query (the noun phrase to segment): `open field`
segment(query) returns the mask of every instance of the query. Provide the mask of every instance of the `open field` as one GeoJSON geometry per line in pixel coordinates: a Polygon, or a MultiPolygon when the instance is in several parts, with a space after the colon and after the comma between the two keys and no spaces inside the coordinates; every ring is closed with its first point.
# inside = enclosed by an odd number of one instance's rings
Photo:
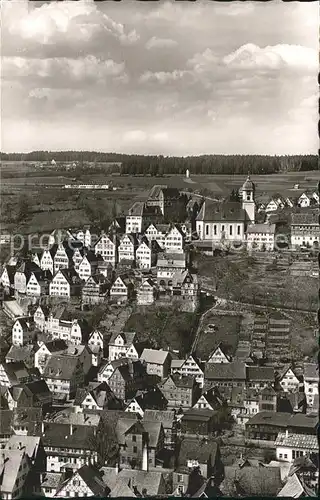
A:
{"type": "Polygon", "coordinates": [[[188,353],[192,344],[194,333],[197,325],[198,319],[197,315],[192,313],[180,312],[173,309],[158,308],[152,307],[137,307],[126,323],[124,331],[136,331],[141,340],[152,341],[155,348],[163,348],[167,349],[170,345],[171,349],[179,351],[183,355],[188,353]]]}
{"type": "Polygon", "coordinates": [[[230,348],[230,354],[234,354],[237,346],[239,337],[241,320],[241,316],[234,316],[227,313],[224,315],[218,315],[213,312],[205,317],[196,350],[197,356],[201,359],[207,360],[210,354],[213,350],[220,342],[223,343],[230,348]],[[215,329],[211,331],[207,326],[213,324],[215,325],[215,329]]]}

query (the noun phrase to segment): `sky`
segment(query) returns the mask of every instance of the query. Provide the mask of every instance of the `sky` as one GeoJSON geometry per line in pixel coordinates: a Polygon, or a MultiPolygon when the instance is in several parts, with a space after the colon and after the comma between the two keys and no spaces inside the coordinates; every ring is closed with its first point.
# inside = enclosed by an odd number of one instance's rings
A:
{"type": "Polygon", "coordinates": [[[228,154],[316,154],[318,150],[317,114],[319,51],[318,46],[319,2],[234,2],[226,3],[210,1],[184,2],[165,1],[147,2],[128,0],[95,3],[91,0],[52,2],[13,1],[1,0],[2,35],[1,150],[8,152],[39,150],[92,150],[108,152],[173,155],[228,154]]]}

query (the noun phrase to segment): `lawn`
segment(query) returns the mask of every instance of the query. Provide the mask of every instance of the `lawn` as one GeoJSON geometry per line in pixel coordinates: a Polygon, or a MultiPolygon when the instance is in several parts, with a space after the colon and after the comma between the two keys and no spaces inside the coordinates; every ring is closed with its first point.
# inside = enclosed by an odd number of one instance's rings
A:
{"type": "Polygon", "coordinates": [[[178,350],[182,356],[186,354],[190,351],[198,321],[197,314],[177,311],[172,308],[163,308],[149,307],[147,308],[143,307],[137,307],[128,320],[125,326],[125,331],[136,331],[142,341],[150,341],[155,348],[163,348],[167,349],[169,347],[174,350],[178,350]]]}
{"type": "Polygon", "coordinates": [[[239,337],[241,321],[241,316],[225,315],[218,315],[210,312],[205,318],[196,349],[196,354],[202,359],[208,359],[208,357],[213,350],[220,342],[224,344],[230,349],[230,353],[233,355],[237,347],[239,337]],[[207,327],[211,324],[215,324],[215,330],[213,331],[207,327]]]}

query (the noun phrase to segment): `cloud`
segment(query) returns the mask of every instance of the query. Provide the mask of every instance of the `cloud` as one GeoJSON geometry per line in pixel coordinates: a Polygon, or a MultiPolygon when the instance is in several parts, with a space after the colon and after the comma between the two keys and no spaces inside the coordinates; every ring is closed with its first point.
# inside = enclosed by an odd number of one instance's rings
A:
{"type": "Polygon", "coordinates": [[[176,41],[169,38],[158,38],[154,36],[155,37],[150,38],[146,44],[147,51],[148,50],[156,48],[170,48],[178,45],[176,41]]]}
{"type": "Polygon", "coordinates": [[[254,44],[250,43],[242,46],[230,54],[224,57],[223,61],[225,65],[245,69],[253,69],[258,68],[265,69],[278,70],[282,68],[295,68],[310,71],[317,71],[318,65],[318,55],[316,50],[309,47],[305,47],[297,45],[293,45],[283,44],[261,48],[254,44]]]}
{"type": "Polygon", "coordinates": [[[150,82],[153,83],[158,83],[163,85],[176,81],[181,80],[186,74],[187,76],[187,71],[177,70],[172,71],[174,72],[153,72],[147,71],[141,75],[139,81],[142,83],[150,82]]]}
{"type": "Polygon", "coordinates": [[[110,77],[116,77],[124,75],[124,70],[125,66],[123,62],[118,63],[110,59],[102,61],[91,55],[80,59],[59,58],[45,59],[29,59],[18,57],[2,57],[2,70],[3,78],[7,79],[24,78],[33,78],[47,79],[59,87],[59,82],[63,86],[75,83],[95,82],[102,83],[110,77]]]}

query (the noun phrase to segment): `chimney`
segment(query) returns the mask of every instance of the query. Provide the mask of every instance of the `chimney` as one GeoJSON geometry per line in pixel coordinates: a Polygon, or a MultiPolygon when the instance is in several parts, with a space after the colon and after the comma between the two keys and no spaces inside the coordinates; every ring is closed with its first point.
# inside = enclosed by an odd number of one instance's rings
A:
{"type": "Polygon", "coordinates": [[[289,429],[286,429],[285,433],[285,437],[288,438],[288,433],[289,435],[288,430],[289,429]]]}
{"type": "Polygon", "coordinates": [[[43,420],[41,423],[41,432],[44,436],[45,432],[45,425],[43,420]]]}
{"type": "Polygon", "coordinates": [[[119,461],[117,461],[115,467],[115,471],[118,476],[119,470],[119,461]]]}
{"type": "Polygon", "coordinates": [[[143,445],[142,464],[142,470],[144,471],[148,471],[149,463],[148,458],[148,433],[144,433],[143,438],[143,445]]]}

